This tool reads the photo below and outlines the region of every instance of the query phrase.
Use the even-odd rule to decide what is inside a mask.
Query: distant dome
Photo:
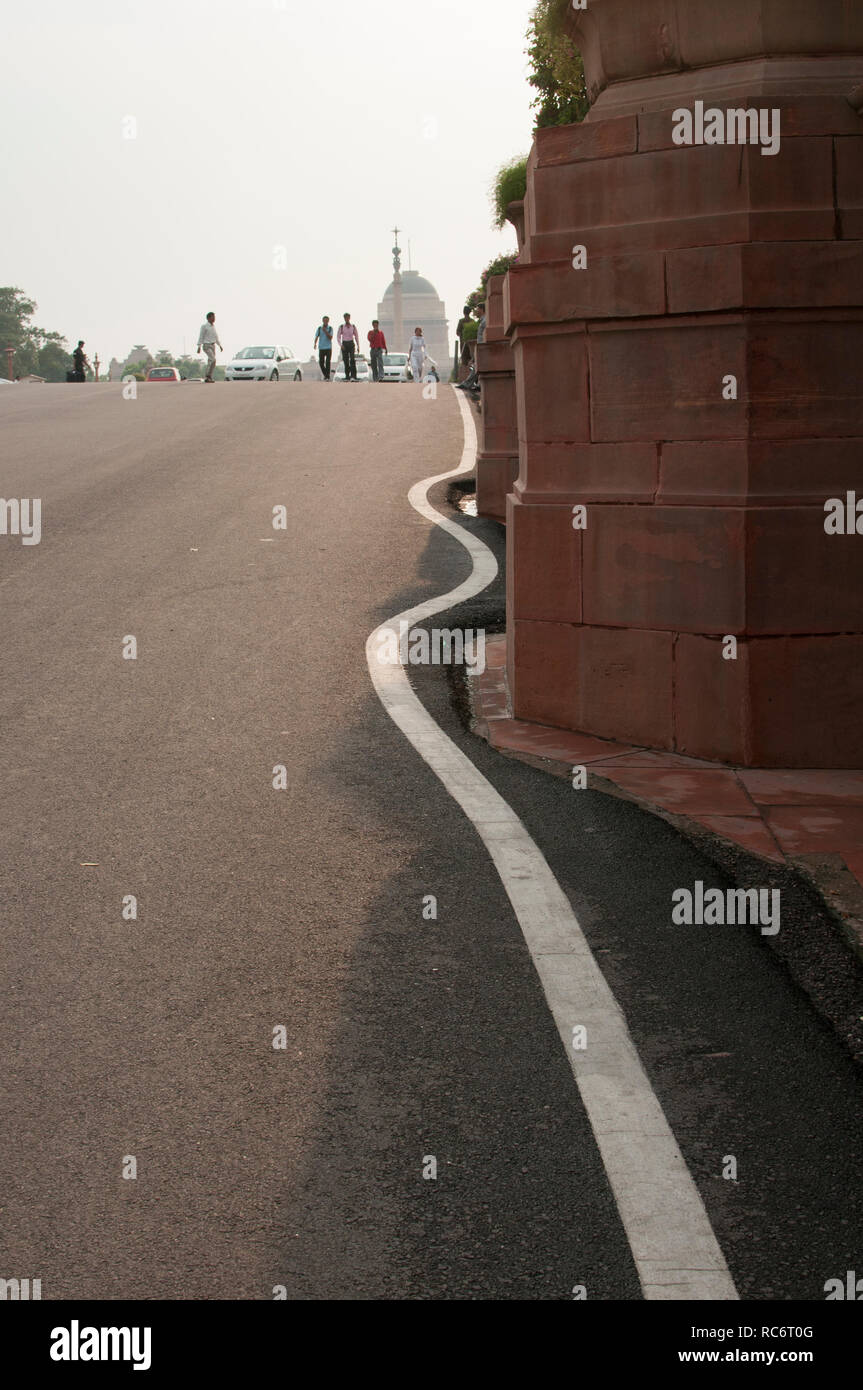
[[[449,340],[449,329],[445,306],[432,283],[413,270],[402,271],[400,290],[401,309],[398,326],[395,321],[396,313],[395,286],[391,282],[378,306],[377,314],[381,328],[392,351],[405,351],[415,326],[422,326],[429,354],[441,366],[450,362],[453,350]]]
[[[402,294],[419,295],[430,295],[438,299],[437,291],[434,286],[417,272],[409,270],[402,272]],[[384,295],[384,300],[394,294],[394,286],[391,282]]]

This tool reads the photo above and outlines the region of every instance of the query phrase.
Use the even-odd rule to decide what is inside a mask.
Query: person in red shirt
[[[379,321],[374,319],[372,328],[367,335],[370,348],[370,353],[373,381],[384,381],[383,366],[383,354],[388,351],[385,336],[380,329]]]

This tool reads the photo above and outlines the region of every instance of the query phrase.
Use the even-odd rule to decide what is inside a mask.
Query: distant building
[[[134,345],[125,360],[121,363],[116,358],[112,358],[109,367],[109,377],[110,381],[121,380],[131,367],[143,363],[146,371],[153,365],[155,360],[145,344]]]
[[[400,250],[396,236],[396,244],[393,249],[394,276],[378,306],[377,315],[389,347],[393,351],[406,352],[416,326],[422,327],[428,350],[440,369],[442,380],[448,379],[454,351],[450,342],[445,306],[432,283],[413,270],[402,271],[400,267]]]

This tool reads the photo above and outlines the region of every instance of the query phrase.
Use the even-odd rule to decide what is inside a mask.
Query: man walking
[[[197,351],[200,356],[202,347],[207,359],[207,372],[204,378],[205,383],[213,384],[214,380],[213,374],[216,362],[216,345],[221,352],[223,349],[215,325],[215,314],[211,311],[206,316],[206,321],[201,327],[198,340]]]
[[[457,351],[456,372],[458,376],[459,366],[468,366],[470,358],[470,351],[467,341],[463,338],[464,329],[473,322],[470,306],[465,304],[462,317],[459,321],[456,330],[458,347]]]
[[[324,380],[329,381],[330,377],[332,350],[333,330],[330,324],[329,316],[324,316],[315,334],[314,347],[318,348],[318,356],[319,364]]]
[[[75,382],[86,382],[86,370],[89,366],[89,363],[84,352],[84,340],[79,340],[77,346],[72,355],[73,359],[73,370],[72,377]]]
[[[358,333],[356,327],[350,322],[352,316],[348,313],[344,313],[344,323],[339,328],[337,336],[340,345],[345,368],[345,380],[357,381],[356,364],[356,348],[358,340]]]
[[[383,381],[384,377],[383,370],[383,354],[388,351],[385,336],[380,329],[379,321],[374,319],[372,328],[367,335],[370,348],[370,353],[373,381]]]

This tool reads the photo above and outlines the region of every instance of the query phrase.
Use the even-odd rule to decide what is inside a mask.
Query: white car
[[[302,381],[302,365],[292,352],[282,345],[256,345],[242,348],[225,367],[226,381],[267,381],[276,382],[282,379],[290,379],[294,381]]]
[[[408,364],[408,357],[406,353],[385,353],[383,357],[383,382],[404,382],[410,380],[410,376]]]
[[[361,354],[355,358],[357,380],[361,382],[369,382],[372,378],[369,363],[365,356]],[[344,359],[341,358],[337,367],[334,378],[335,380],[344,382],[346,378]]]

